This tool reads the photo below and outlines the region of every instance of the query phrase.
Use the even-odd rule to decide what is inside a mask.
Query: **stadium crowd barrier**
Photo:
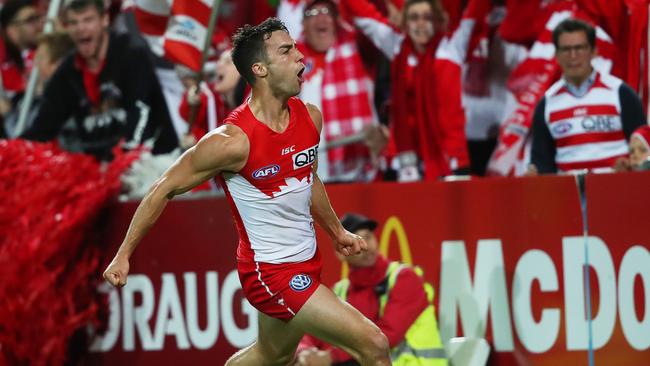
[[[647,365],[650,358],[650,199],[650,172],[586,176],[588,234],[584,236],[579,194],[574,177],[496,178],[468,181],[402,184],[384,183],[372,184],[328,185],[328,193],[338,215],[352,210],[376,219],[380,223],[376,231],[381,250],[390,258],[420,265],[436,290],[436,308],[442,337],[446,340],[454,336],[485,337],[492,347],[491,365],[586,365],[590,338],[597,363],[611,365]],[[110,313],[108,330],[97,337],[91,347],[91,364],[107,364],[220,364],[237,349],[256,340],[256,311],[243,299],[235,266],[237,237],[226,198],[173,200],[132,258],[129,284],[118,291],[102,284],[101,289],[109,295]],[[107,216],[104,232],[106,252],[112,255],[121,240],[138,202],[114,204]],[[323,282],[329,285],[348,272],[335,257],[327,237],[317,229],[318,244],[323,257]],[[592,308],[591,333],[585,310],[585,283],[582,269],[588,255]]]

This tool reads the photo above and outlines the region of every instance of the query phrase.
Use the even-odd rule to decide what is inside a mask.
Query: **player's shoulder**
[[[225,124],[211,131],[202,138],[199,141],[193,149],[195,158],[208,161],[217,160],[230,166],[231,162],[234,166],[239,166],[238,162],[247,160],[250,148],[250,144],[247,136],[241,128],[232,124]]]
[[[199,142],[200,144],[216,148],[224,148],[226,144],[231,147],[236,145],[247,144],[248,142],[248,137],[241,127],[231,123],[226,123],[207,133]]]
[[[318,107],[315,105],[311,103],[306,102],[304,104],[310,114],[316,114],[320,115],[321,113]]]
[[[289,107],[293,109],[303,110],[297,114],[302,115],[306,111],[309,117],[312,121],[317,133],[320,134],[322,127],[322,115],[319,109],[316,105],[303,101],[299,98],[294,96],[288,100]]]
[[[319,113],[320,115],[320,111],[317,106],[311,103],[303,101],[303,100],[296,96],[289,98],[288,103],[290,108],[297,107],[295,106],[300,106],[300,108],[306,108],[310,115],[314,114],[315,113]]]
[[[313,122],[316,128],[319,132],[321,131],[323,122],[322,119],[322,114],[318,107],[313,104],[309,103],[304,103],[309,115]]]
[[[246,120],[248,115],[245,113],[248,106],[247,102],[246,101],[240,105],[228,114],[228,115],[224,120],[224,124],[232,124],[236,125]]]

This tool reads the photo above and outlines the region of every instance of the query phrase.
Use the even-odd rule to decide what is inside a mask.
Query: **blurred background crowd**
[[[104,162],[113,159],[116,146],[123,150],[143,147],[149,160],[140,170],[154,178],[131,178],[133,191],[151,181],[181,153],[222,122],[230,111],[246,100],[250,91],[230,59],[230,36],[239,26],[277,16],[286,24],[303,55],[306,67],[300,99],[318,106],[323,112],[325,127],[321,135],[319,174],[325,182],[417,181],[459,176],[502,176],[579,171],[620,171],[640,169],[648,154],[648,0],[225,0],[219,3],[218,20],[203,64],[201,49],[187,47],[177,35],[206,37],[212,1],[94,0],[68,0],[46,15],[54,0],[4,0],[0,14],[2,41],[0,49],[0,136],[40,141],[56,141],[65,150],[90,154]],[[594,35],[570,22],[561,33],[552,33],[565,20],[579,19],[594,27]],[[553,94],[562,92],[562,82],[569,86],[570,103]],[[210,184],[199,189],[217,189]],[[610,97],[599,89],[611,90]],[[564,111],[572,115],[557,118]]]

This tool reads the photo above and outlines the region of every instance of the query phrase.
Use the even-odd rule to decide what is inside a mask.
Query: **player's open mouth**
[[[298,79],[298,80],[301,84],[304,80],[303,76],[305,68],[306,67],[302,67],[298,73],[297,75]]]

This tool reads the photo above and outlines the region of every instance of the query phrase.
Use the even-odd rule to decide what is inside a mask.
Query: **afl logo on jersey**
[[[309,165],[313,164],[317,157],[317,153],[318,145],[315,145],[311,147],[292,155],[293,165],[294,170],[302,168]]]
[[[553,125],[552,130],[554,134],[559,135],[565,134],[571,130],[573,126],[570,122],[560,122],[560,123]]]
[[[293,276],[291,280],[290,281],[290,287],[295,291],[299,292],[303,291],[307,289],[311,286],[312,282],[312,280],[310,276],[305,274],[300,274]]]
[[[271,177],[277,174],[280,170],[280,166],[276,164],[272,164],[274,165],[269,165],[258,169],[253,172],[252,177],[256,179],[266,179]]]

